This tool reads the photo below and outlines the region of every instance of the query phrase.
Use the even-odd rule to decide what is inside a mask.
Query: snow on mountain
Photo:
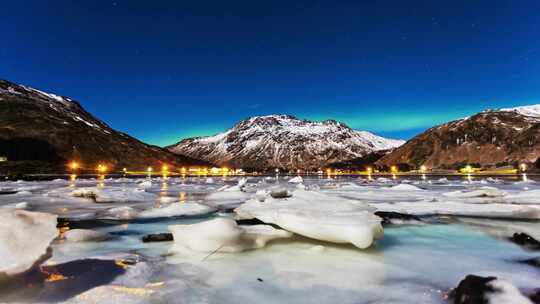
[[[540,119],[540,104],[537,104],[533,105],[523,106],[511,108],[504,108],[498,110],[500,111],[511,112],[515,112],[525,116],[528,116]]]
[[[179,156],[159,147],[145,144],[126,134],[113,129],[87,111],[77,102],[69,98],[31,88],[0,79],[0,155],[14,161],[40,161],[52,165],[47,170],[61,170],[68,160],[77,160],[93,169],[97,163],[105,163],[110,166],[137,168],[145,168],[149,165],[159,165],[165,162],[171,165],[212,165],[205,162]]]
[[[401,145],[404,141],[384,138],[365,131],[356,131],[342,123],[332,120],[320,122],[301,120],[289,115],[269,115],[253,117],[240,122],[227,131],[214,136],[186,139],[167,148],[172,152],[202,159],[221,165],[245,168],[267,169],[276,167],[292,169],[299,168],[319,168],[331,163],[352,159],[374,151],[392,149]]]

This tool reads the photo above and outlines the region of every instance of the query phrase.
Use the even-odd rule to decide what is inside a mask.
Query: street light
[[[106,172],[107,170],[107,166],[102,164],[98,164],[97,168],[98,172],[102,174]]]
[[[73,171],[78,169],[79,168],[79,164],[75,161],[72,161],[69,165],[69,166]]]

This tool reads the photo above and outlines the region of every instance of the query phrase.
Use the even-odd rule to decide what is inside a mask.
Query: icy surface
[[[490,292],[485,295],[488,301],[488,304],[533,304],[528,298],[521,294],[519,290],[514,286],[510,283],[503,280],[495,280],[486,284],[490,287],[493,288],[494,292]]]
[[[28,270],[35,264],[47,255],[47,249],[52,240],[59,234],[56,228],[56,216],[51,214],[25,211],[21,210],[1,210],[0,215],[1,219],[0,224],[0,282],[2,279],[1,274],[11,276]]]
[[[0,292],[0,302],[139,303],[168,303],[173,302],[200,303],[446,303],[446,293],[468,274],[497,277],[505,284],[493,302],[516,303],[539,286],[540,274],[537,269],[520,261],[538,257],[538,252],[529,251],[508,241],[514,233],[524,232],[540,240],[540,221],[538,217],[540,184],[530,175],[525,183],[521,176],[484,178],[428,177],[367,178],[349,177],[303,177],[302,190],[285,178],[273,176],[243,179],[232,177],[193,178],[89,179],[42,181],[7,181],[0,183],[0,189],[18,192],[0,196],[0,212],[48,212],[62,218],[71,231],[84,229],[108,236],[105,240],[89,238],[90,232],[79,233],[84,241],[71,241],[62,237],[51,242],[52,256],[41,265],[61,265],[75,261],[83,263],[70,273],[43,274],[50,280],[42,284],[32,284],[21,279]],[[360,213],[370,217],[373,211],[381,210],[421,215],[421,225],[404,222],[384,227],[384,235],[363,251],[348,243],[339,244],[278,230],[276,226],[235,224],[233,207],[281,221],[277,225],[286,230],[304,229],[308,232],[341,235],[344,227],[360,227]],[[2,247],[19,236],[36,246],[42,229],[33,233],[26,229],[14,228],[10,216],[3,214]],[[169,232],[169,227],[180,227],[179,232],[189,224],[203,224],[192,233],[175,236],[175,242],[142,243],[141,238],[148,234]],[[80,189],[91,189],[109,199],[98,203],[91,197],[76,197],[71,194]],[[29,264],[39,259],[58,232],[54,221],[49,223],[51,235]],[[85,264],[87,259],[110,260],[115,268],[98,270]],[[13,253],[2,252],[3,261],[20,258],[33,251],[18,250]],[[221,250],[223,236],[232,236],[236,250]],[[216,218],[226,224],[206,230],[205,226]],[[46,286],[46,292],[33,292],[41,285]],[[285,221],[280,212],[271,212],[284,207]],[[201,238],[203,232],[216,238]],[[300,226],[285,227],[289,223]]]
[[[250,249],[255,249],[264,247],[266,243],[274,239],[285,238],[291,237],[292,233],[266,225],[242,226],[238,226],[234,220],[230,218],[216,218],[209,220],[194,224],[182,225],[172,225],[167,228],[172,232],[174,240],[176,246],[182,246],[196,251],[205,252],[238,252]]]
[[[290,198],[276,199],[270,196],[263,201],[259,199],[250,200],[234,210],[241,218],[256,218],[266,223],[275,224],[289,231],[314,239],[335,243],[351,243],[362,249],[368,248],[378,238],[382,237],[383,231],[381,224],[381,219],[370,212],[370,208],[365,204],[344,199],[339,199],[316,192],[301,190],[295,190]]]
[[[75,242],[99,241],[103,241],[111,237],[106,233],[100,231],[96,231],[88,229],[71,229],[63,233],[63,238],[68,241]]]

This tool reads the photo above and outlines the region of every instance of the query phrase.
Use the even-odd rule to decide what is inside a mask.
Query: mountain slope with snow
[[[0,80],[0,156],[7,157],[9,161],[40,161],[44,163],[56,165],[55,170],[62,169],[66,162],[72,160],[78,160],[89,169],[93,169],[98,162],[114,166],[119,170],[123,167],[140,169],[166,162],[171,164],[208,164],[204,162],[173,154],[162,148],[145,144],[126,134],[116,131],[83,109],[79,103],[71,99],[9,82],[4,80]]]
[[[331,120],[320,122],[301,120],[289,115],[271,115],[267,116],[258,116],[243,120],[227,131],[214,136],[185,139],[167,148],[175,153],[201,159],[224,166],[259,169],[277,168],[298,169],[314,169],[323,167],[331,163],[357,158],[374,151],[391,149],[401,145],[404,141],[388,139],[363,131],[356,131],[342,123]]]
[[[523,106],[511,108],[503,108],[498,110],[498,111],[509,112],[514,112],[522,115],[540,119],[540,104],[537,104],[533,105]]]
[[[386,165],[393,165],[401,163],[405,163],[416,166],[423,165],[436,168],[454,168],[463,164],[470,163],[485,165],[497,165],[526,162],[531,163],[537,160],[540,155],[540,104],[527,106],[483,111],[472,116],[440,125],[429,129],[423,133],[410,140],[405,144],[379,160],[377,164]]]

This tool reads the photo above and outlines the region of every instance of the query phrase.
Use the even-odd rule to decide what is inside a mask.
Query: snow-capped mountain
[[[9,82],[4,80],[0,80],[0,156],[6,157],[11,161],[39,161],[56,166],[54,170],[63,167],[67,161],[78,160],[83,164],[94,167],[97,162],[104,163],[112,166],[132,168],[145,168],[149,165],[164,162],[172,164],[207,164],[207,163],[176,155],[162,148],[145,144],[126,134],[116,131],[83,109],[79,103],[71,99]]]
[[[214,136],[193,138],[183,140],[167,148],[175,153],[201,159],[224,166],[259,169],[277,168],[298,169],[314,169],[323,167],[327,164],[356,158],[374,151],[392,149],[401,145],[404,141],[384,138],[365,131],[356,131],[342,123],[331,120],[320,122],[301,120],[289,115],[271,115],[267,116],[258,116],[243,120],[227,131]]]
[[[500,111],[509,112],[513,112],[521,115],[530,117],[534,119],[540,119],[540,104],[534,104],[536,105],[523,106],[511,108],[504,108],[497,110]]]
[[[423,133],[410,140],[405,144],[379,160],[377,164],[386,165],[392,165],[402,163],[418,166],[423,164],[429,167],[442,168],[454,168],[466,163],[489,165],[500,165],[518,163],[531,163],[536,161],[540,155],[540,104],[520,107],[487,110],[465,118],[443,124],[429,129]]]

